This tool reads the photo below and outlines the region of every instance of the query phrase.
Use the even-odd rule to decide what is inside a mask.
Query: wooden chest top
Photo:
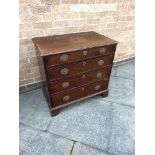
[[[111,44],[115,44],[118,42],[116,41],[104,36],[92,31],[89,32],[85,32],[69,34],[59,35],[43,37],[39,37],[35,38],[32,39],[37,48],[40,53],[41,56],[46,56],[55,54],[64,53],[72,51],[81,50],[87,48],[98,47]]]

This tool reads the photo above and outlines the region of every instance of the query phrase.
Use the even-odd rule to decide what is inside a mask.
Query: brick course
[[[129,58],[134,56],[134,14],[135,6],[133,0],[70,0],[19,0],[19,14],[20,18],[19,31],[19,62],[20,66],[19,70],[20,78],[19,76],[20,86],[28,85],[42,81],[41,80],[38,66],[43,64],[37,62],[37,54],[35,51],[31,38],[36,37],[50,35],[72,33],[76,32],[89,31],[95,31],[99,33],[107,36],[120,42],[119,43],[116,53],[115,62]]]

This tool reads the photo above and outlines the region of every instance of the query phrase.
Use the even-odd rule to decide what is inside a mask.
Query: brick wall
[[[20,86],[36,83],[41,81],[37,60],[37,56],[31,39],[32,37],[36,37],[49,35],[70,33],[88,31],[95,31],[99,33],[107,36],[120,42],[119,43],[116,54],[115,61],[118,61],[124,59],[129,58],[134,56],[134,9],[135,9],[133,0],[20,0],[20,4],[19,8],[20,12],[19,38],[20,50],[19,48],[20,66],[19,72],[20,76]]]

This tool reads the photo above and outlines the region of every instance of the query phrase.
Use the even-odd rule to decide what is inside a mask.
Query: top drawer
[[[116,44],[111,44],[113,45],[108,45],[101,47],[96,47],[83,50],[73,51],[75,52],[70,52],[63,54],[52,55],[47,57],[46,56],[46,61],[47,67],[49,67],[56,64],[62,64],[74,61],[77,61],[81,59],[85,59],[101,55],[105,55],[114,54],[116,48]]]

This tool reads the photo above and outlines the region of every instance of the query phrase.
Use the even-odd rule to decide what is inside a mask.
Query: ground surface
[[[97,96],[67,107],[61,110],[59,115],[55,117],[50,117],[49,111],[44,97],[41,89],[39,89],[29,92],[20,95],[20,155],[134,155],[134,112],[134,61],[115,67],[113,69],[109,87],[110,91],[108,97],[104,98]]]

